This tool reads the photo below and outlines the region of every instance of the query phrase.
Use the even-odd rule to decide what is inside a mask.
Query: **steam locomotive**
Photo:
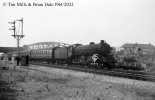
[[[77,44],[71,45],[67,47],[59,47],[43,49],[36,50],[24,51],[20,52],[21,56],[21,61],[25,61],[25,59],[27,59],[26,62],[44,62],[54,64],[59,64],[64,65],[62,64],[71,65],[76,65],[85,66],[89,67],[94,65],[94,64],[98,67],[96,68],[101,68],[105,67],[112,68],[114,65],[116,61],[112,53],[113,48],[107,43],[103,40],[101,40],[100,43],[96,44],[94,42],[90,42],[90,44],[88,45]]]

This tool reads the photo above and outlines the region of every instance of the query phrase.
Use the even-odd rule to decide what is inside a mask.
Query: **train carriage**
[[[40,61],[49,62],[47,63],[51,62],[52,56],[52,49],[42,49],[40,50],[32,50],[30,54],[30,57],[31,61]]]

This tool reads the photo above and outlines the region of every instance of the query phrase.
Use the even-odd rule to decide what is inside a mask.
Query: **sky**
[[[0,47],[17,47],[17,41],[14,37],[10,36],[13,35],[13,31],[9,30],[12,26],[9,22],[23,18],[23,22],[24,32],[25,37],[20,40],[20,46],[27,45],[40,42],[61,42],[69,44],[81,43],[82,44],[88,44],[91,42],[99,43],[101,39],[104,40],[112,46],[120,46],[126,43],[137,43],[146,44],[150,43],[155,45],[155,0],[0,0]],[[38,4],[50,3],[54,5],[54,6],[28,6],[28,2],[29,3],[40,3]],[[69,3],[74,5],[72,6],[56,6],[55,7],[55,3],[63,3],[61,4]],[[23,3],[27,4],[27,6],[18,6],[17,3]],[[18,21],[16,26],[18,30],[20,30],[19,26],[20,22]],[[15,4],[15,7],[8,4]]]

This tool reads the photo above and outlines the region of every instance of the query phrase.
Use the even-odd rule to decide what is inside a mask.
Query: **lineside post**
[[[94,70],[95,68],[95,64],[97,63],[95,63],[98,58],[98,54],[93,54],[92,59],[94,62]],[[94,79],[95,77],[95,72],[94,74]]]

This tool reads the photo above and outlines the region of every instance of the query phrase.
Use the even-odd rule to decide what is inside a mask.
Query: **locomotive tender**
[[[93,60],[92,57],[95,53],[98,57],[98,58],[96,62],[96,65],[101,68],[105,66],[108,66],[109,68],[114,65],[115,61],[113,56],[112,54],[112,50],[113,50],[111,46],[103,40],[101,40],[101,42],[97,44],[96,44],[92,42],[88,45],[84,45],[78,44],[71,45],[67,47],[58,47],[45,49],[33,50],[22,52],[21,53],[21,57],[28,56],[30,62],[45,62],[53,64],[64,64],[73,65],[71,64],[85,66],[91,66],[93,64]]]

